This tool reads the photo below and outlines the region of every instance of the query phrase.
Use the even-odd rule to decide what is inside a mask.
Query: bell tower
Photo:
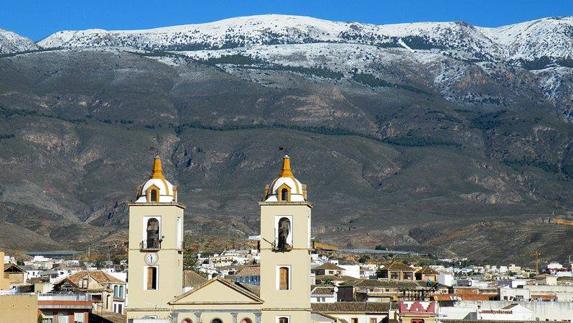
[[[264,302],[262,310],[262,322],[275,323],[311,322],[310,285],[311,220],[311,210],[312,206],[307,200],[307,192],[306,185],[302,184],[294,177],[289,156],[284,156],[282,162],[282,168],[278,176],[271,184],[266,186],[263,200],[259,203],[261,210],[260,272],[261,276],[260,294]]]
[[[165,179],[160,158],[156,156],[154,160],[150,178],[139,188],[135,202],[129,204],[129,244],[128,259],[129,263],[128,278],[129,299],[126,307],[128,322],[143,318],[168,319],[170,312],[168,302],[182,293],[183,257],[183,234],[184,206],[177,202],[177,188]]]

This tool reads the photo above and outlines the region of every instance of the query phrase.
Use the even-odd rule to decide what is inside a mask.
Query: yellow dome
[[[291,161],[289,155],[284,155],[283,160],[282,167],[278,177],[269,185],[265,188],[265,196],[264,200],[267,202],[305,202],[307,197],[306,186],[294,177],[291,167]]]
[[[177,192],[176,187],[166,180],[163,174],[162,165],[160,157],[156,156],[153,163],[152,173],[151,174],[150,179],[143,184],[138,191],[138,195],[135,203],[166,203],[177,202]]]

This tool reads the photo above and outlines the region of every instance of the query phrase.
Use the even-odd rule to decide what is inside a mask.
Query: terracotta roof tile
[[[315,311],[328,314],[333,313],[387,313],[389,309],[389,303],[367,302],[336,302],[334,303],[312,303],[311,306],[313,311]]]
[[[260,267],[258,266],[245,266],[241,268],[240,268],[236,274],[235,275],[236,277],[247,276],[260,276]]]
[[[208,280],[207,278],[192,270],[184,270],[183,275],[183,287],[187,287],[196,288],[204,284]]]
[[[343,271],[344,269],[332,263],[328,263],[328,262],[314,268],[313,270],[332,270]]]
[[[80,280],[89,276],[90,277],[99,283],[114,283],[121,284],[121,283],[125,284],[125,282],[113,276],[102,271],[97,270],[95,271],[81,271],[74,274],[66,278],[76,285],[79,285]]]

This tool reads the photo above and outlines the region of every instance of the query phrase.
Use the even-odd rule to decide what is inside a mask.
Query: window
[[[358,318],[351,318],[351,323],[358,323]]]
[[[159,220],[156,218],[151,218],[147,221],[146,234],[146,247],[149,248],[160,248],[159,235]]]
[[[126,288],[122,285],[120,285],[119,288],[119,296],[117,297],[121,298],[124,298],[124,288]]]
[[[252,320],[248,318],[244,318],[239,322],[242,323],[252,323]]]
[[[147,267],[146,288],[148,290],[158,290],[157,267]]]
[[[281,201],[289,201],[289,192],[287,188],[283,188],[281,191]]]
[[[114,307],[114,312],[117,313],[122,314],[123,310],[123,304],[116,303],[115,305],[114,303],[113,309]]]
[[[370,318],[370,323],[377,323],[377,319],[375,318]]]
[[[159,202],[159,194],[157,189],[151,189],[150,194],[150,201],[153,202]]]
[[[424,323],[424,319],[413,319],[412,318],[411,323]]]
[[[181,323],[193,323],[193,322],[190,318],[186,318],[182,320]]]
[[[84,289],[88,288],[89,284],[88,285],[89,281],[88,278],[83,278],[80,283],[80,288],[84,288]]]
[[[278,287],[279,285],[279,290],[289,290],[290,288],[290,271],[289,267],[280,267],[279,270],[279,282]]]
[[[278,323],[289,323],[289,318],[287,317],[281,317],[278,319]]]
[[[113,294],[115,298],[118,298],[119,296],[119,287],[118,285],[114,285],[113,290]]]
[[[216,318],[217,319],[214,319],[210,322],[213,323],[222,323],[224,322],[220,319]]]
[[[277,240],[277,249],[281,251],[285,251],[290,249],[292,241],[291,232],[291,223],[290,219],[286,217],[281,217],[278,222],[277,233],[278,242]]]
[[[74,313],[74,323],[84,323],[85,321],[85,314],[83,313]]]
[[[41,321],[41,323],[53,323],[53,319],[51,318],[42,318]]]
[[[400,273],[398,272],[391,272],[390,278],[395,280],[399,280],[400,278]]]

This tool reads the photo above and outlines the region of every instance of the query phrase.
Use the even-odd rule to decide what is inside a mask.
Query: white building
[[[359,265],[340,265],[338,266],[345,270],[343,270],[342,273],[343,276],[347,276],[359,279],[360,277],[361,279],[361,269]]]
[[[502,287],[504,288],[500,288],[500,300],[513,301],[530,301],[531,299],[531,293],[529,289],[523,288],[516,288]]]

